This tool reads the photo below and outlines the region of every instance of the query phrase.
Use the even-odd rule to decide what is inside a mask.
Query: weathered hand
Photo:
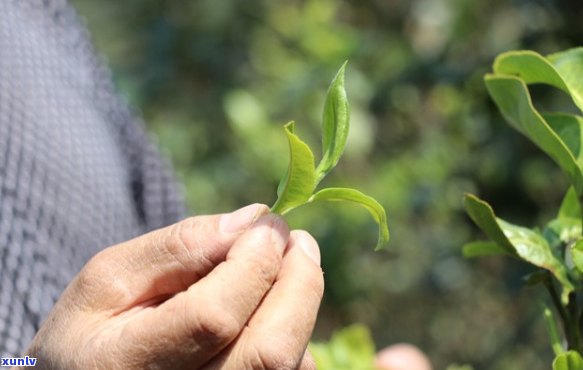
[[[315,369],[306,348],[315,321],[323,290],[323,283],[318,246],[313,238],[304,231],[290,231],[282,219],[269,213],[265,205],[251,205],[230,214],[193,217],[171,226],[106,249],[91,259],[67,288],[36,336],[27,354],[37,358],[37,367],[49,369]]]

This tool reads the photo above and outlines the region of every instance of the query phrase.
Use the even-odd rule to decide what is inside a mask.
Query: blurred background
[[[416,344],[427,352],[438,370],[453,362],[473,364],[476,369],[549,369],[552,355],[538,301],[545,296],[541,288],[523,288],[522,278],[530,268],[505,258],[463,259],[459,250],[465,242],[482,237],[461,209],[463,192],[472,192],[489,201],[501,218],[533,227],[554,215],[568,182],[557,168],[529,142],[506,125],[488,97],[482,79],[497,54],[506,50],[528,48],[544,54],[575,46],[583,34],[583,4],[576,0],[247,0],[198,0],[176,1],[150,0],[72,0],[92,33],[97,48],[110,65],[120,92],[144,119],[162,151],[174,165],[193,212],[201,214],[228,211],[253,202],[274,203],[276,186],[287,165],[288,151],[282,125],[293,118],[300,137],[319,149],[322,108],[327,86],[342,63],[349,59],[346,85],[352,112],[352,125],[345,157],[324,183],[358,188],[377,198],[387,209],[392,239],[387,252],[372,252],[377,237],[376,226],[365,211],[355,206],[337,204],[299,209],[288,216],[291,227],[308,229],[320,242],[327,289],[313,339],[326,340],[335,329],[357,322],[370,326],[378,348],[401,340]],[[548,109],[569,103],[565,97],[550,90],[534,88],[534,99]]]

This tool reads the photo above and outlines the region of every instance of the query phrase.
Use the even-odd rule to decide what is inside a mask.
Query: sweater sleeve
[[[185,215],[183,198],[170,169],[148,137],[142,123],[116,94],[108,71],[96,56],[85,28],[69,5],[63,0],[7,0],[0,3],[0,357],[20,355],[26,349],[44,319],[68,283],[93,254],[103,248],[177,221]]]

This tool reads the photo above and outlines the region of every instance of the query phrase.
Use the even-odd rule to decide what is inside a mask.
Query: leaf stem
[[[556,323],[555,318],[550,308],[543,306],[543,313],[551,341],[551,344],[554,352],[557,356],[565,351],[561,343],[560,337]]]
[[[569,314],[561,302],[560,297],[552,281],[549,276],[549,281],[545,285],[550,295],[551,299],[557,310],[561,319],[562,323],[563,331],[566,337],[569,349],[571,349],[574,339],[572,322],[571,322]],[[576,328],[575,331],[579,331]]]

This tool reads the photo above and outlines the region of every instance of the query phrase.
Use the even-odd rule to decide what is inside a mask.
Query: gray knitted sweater
[[[183,203],[172,176],[145,133],[142,124],[116,95],[108,72],[96,56],[85,29],[65,0],[0,0],[0,357],[19,355],[24,351],[64,288],[90,257],[103,248],[176,221],[184,215]]]

